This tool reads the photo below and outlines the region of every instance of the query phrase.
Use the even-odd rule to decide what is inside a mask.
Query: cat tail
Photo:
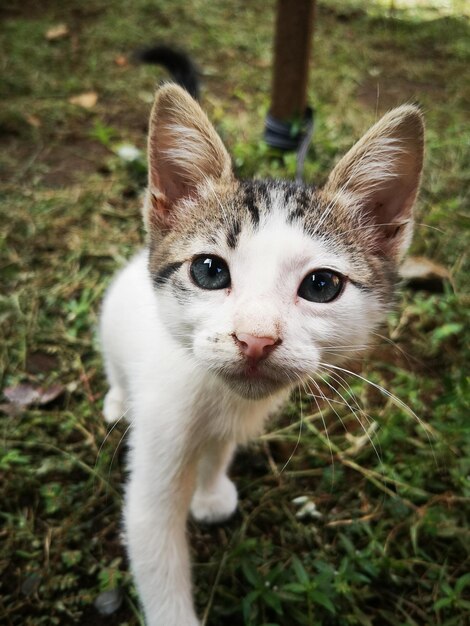
[[[167,69],[176,83],[184,88],[195,100],[199,100],[200,89],[199,72],[196,66],[187,53],[163,44],[137,50],[133,55],[135,60],[142,63],[160,65]]]

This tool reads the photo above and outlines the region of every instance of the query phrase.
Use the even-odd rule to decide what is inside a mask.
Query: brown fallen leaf
[[[39,388],[40,395],[38,403],[41,405],[46,405],[53,401],[61,395],[64,391],[64,386],[60,384],[54,384],[49,387],[45,388]]]
[[[115,65],[120,66],[118,67],[123,67],[128,65],[128,60],[126,56],[124,55],[119,55],[115,57],[114,60]]]
[[[51,402],[61,395],[64,391],[64,386],[59,384],[55,384],[45,388],[41,387],[35,387],[34,385],[27,383],[23,383],[10,387],[4,389],[4,394],[10,403],[25,407],[35,404],[41,405],[45,405]]]
[[[444,267],[424,257],[415,257],[411,256],[406,259],[400,269],[400,276],[405,282],[406,286],[413,290],[422,290],[434,293],[443,293],[445,284],[450,284],[452,287],[452,278],[450,272]]]
[[[57,356],[52,354],[37,351],[28,353],[26,359],[26,371],[31,374],[48,373],[59,367],[59,360]]]
[[[76,105],[86,109],[90,109],[94,107],[98,100],[98,94],[95,92],[86,92],[72,97],[67,101],[71,104]]]
[[[47,40],[51,41],[67,37],[69,34],[69,30],[68,26],[64,23],[60,23],[53,26],[46,31],[45,36]]]
[[[38,128],[42,126],[40,119],[34,115],[30,114],[26,114],[25,117],[26,122],[31,126],[35,128]]]
[[[12,403],[23,406],[28,406],[36,402],[37,402],[39,395],[37,390],[32,385],[28,384],[20,384],[15,386],[6,388],[4,390],[4,394],[7,399]]]

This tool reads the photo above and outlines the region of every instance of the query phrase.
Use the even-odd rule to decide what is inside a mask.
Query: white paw
[[[197,488],[193,496],[190,509],[192,515],[195,520],[206,523],[214,523],[226,520],[234,513],[237,507],[238,497],[236,488],[234,484],[228,477],[224,475],[219,480],[215,488],[210,491],[203,491]]]
[[[103,408],[103,413],[106,421],[109,423],[115,422],[125,415],[124,395],[122,389],[118,387],[112,387],[106,395],[105,398]]]

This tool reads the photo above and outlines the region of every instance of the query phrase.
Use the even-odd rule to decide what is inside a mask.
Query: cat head
[[[365,347],[393,301],[399,264],[409,245],[412,234],[414,202],[418,191],[423,159],[423,122],[418,108],[406,105],[393,110],[376,123],[334,168],[322,190],[286,181],[236,181],[226,148],[197,103],[181,88],[168,84],[158,91],[150,119],[149,146],[149,182],[144,211],[150,246],[150,271],[167,327],[180,344],[187,348],[201,368],[213,372],[243,397],[258,398],[313,375],[325,364],[337,363]]]

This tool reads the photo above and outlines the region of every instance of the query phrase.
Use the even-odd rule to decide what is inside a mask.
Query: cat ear
[[[371,128],[353,148],[341,159],[329,176],[325,189],[328,199],[335,198],[341,201],[340,197],[359,211],[361,222],[371,235],[370,242],[375,252],[388,254],[400,259],[406,251],[411,240],[413,221],[413,206],[419,187],[423,162],[424,140],[424,128],[422,116],[418,108],[411,105],[404,105],[389,112]]]
[[[149,185],[145,219],[151,223],[156,222],[161,227],[170,228],[174,216],[173,210],[179,202],[196,198],[202,185],[231,181],[232,171],[230,158],[220,138],[197,102],[183,89],[176,85],[168,84],[158,90],[150,117],[148,151],[149,157]]]

